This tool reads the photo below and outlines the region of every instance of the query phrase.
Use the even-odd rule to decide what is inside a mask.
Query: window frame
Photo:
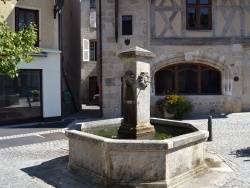
[[[200,4],[200,0],[196,0],[196,3],[194,4],[188,4],[187,0],[186,3],[186,29],[189,30],[212,30],[212,1],[210,0],[208,4]],[[189,12],[188,11],[189,8],[193,8],[197,10],[196,16],[197,25],[195,27],[191,27],[189,24],[188,19],[189,16],[188,15]],[[209,13],[208,14],[208,22],[209,22],[207,27],[203,27],[201,24],[200,15],[200,10],[203,8],[208,8]]]
[[[87,39],[83,39],[82,48],[82,52],[83,60],[84,62],[88,62],[89,60],[90,52],[88,51],[90,51],[89,47],[90,49],[90,43],[89,45],[90,41]]]
[[[35,22],[36,26],[37,38],[35,45],[35,46],[39,47],[39,10],[31,9],[16,7],[15,8],[15,31],[18,32],[22,30],[19,30],[19,18],[20,14],[19,16],[20,11],[24,11],[25,13],[27,12],[31,12],[35,13]],[[27,21],[28,20],[24,21],[27,22]]]
[[[122,15],[122,31],[122,35],[133,35],[133,16],[131,15]],[[127,22],[126,24],[125,20],[123,20],[123,18],[125,18],[126,17],[131,17],[131,23],[130,24]],[[128,27],[129,26],[129,29]]]
[[[162,68],[155,72],[154,76],[155,84],[154,83],[155,89],[155,95],[162,95],[171,94],[171,92],[184,94],[187,95],[221,95],[222,93],[222,85],[221,87],[222,80],[222,76],[221,71],[220,71],[217,69],[208,65],[199,63],[177,63],[179,64],[170,65]],[[182,65],[193,65],[197,66],[197,71],[196,69],[197,77],[197,91],[194,93],[188,93],[184,92],[184,93],[179,92],[179,73],[182,71],[186,70],[190,70],[190,68],[179,70],[179,66],[181,66]],[[210,92],[208,93],[202,92],[202,72],[206,71],[208,70],[212,70],[218,73],[219,73],[219,84],[218,93],[217,91],[214,93]],[[157,73],[158,75],[160,71],[165,71],[163,70],[173,72],[174,74],[173,78],[174,76],[173,83],[174,87],[173,91],[161,93],[157,91],[157,88],[159,88],[159,84],[163,84],[161,79],[161,83],[159,83],[156,81],[160,79],[158,78],[157,77]],[[205,69],[202,69],[202,67],[204,68],[205,66]]]
[[[96,0],[90,0],[90,7],[91,9],[95,9],[96,7]]]
[[[4,106],[0,106],[0,114],[6,114],[10,112],[11,116],[8,115],[7,118],[0,118],[0,125],[19,122],[22,121],[26,122],[35,121],[40,121],[43,116],[43,81],[42,69],[20,69],[18,77],[12,78],[5,75],[0,75],[0,82],[5,82],[1,89],[4,94],[0,94],[5,97],[10,96],[15,98],[18,97],[18,103],[14,100],[15,104]],[[39,100],[35,102],[30,91],[39,89],[40,93]],[[38,114],[34,113],[34,109],[37,109],[37,113]],[[9,88],[7,87],[11,88],[11,91],[5,91]],[[31,79],[35,77],[33,76],[38,76],[37,79]],[[24,112],[25,116],[19,115]],[[23,105],[24,100],[26,105]],[[10,99],[4,99],[8,101]],[[17,115],[13,116],[13,113]]]
[[[89,16],[89,27],[92,29],[96,29],[96,11],[92,11],[94,10],[90,11]]]
[[[97,61],[97,41],[95,40],[89,40],[89,61]]]

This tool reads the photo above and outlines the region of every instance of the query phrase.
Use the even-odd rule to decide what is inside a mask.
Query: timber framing
[[[188,30],[186,24],[186,1],[182,0],[173,0],[169,1],[163,0],[151,0],[150,22],[151,40],[151,45],[177,45],[181,44],[194,45],[208,45],[212,44],[223,45],[238,43],[239,42],[246,45],[250,44],[250,28],[248,27],[247,18],[250,14],[250,2],[246,0],[232,0],[212,1],[212,25],[211,30]],[[160,18],[161,22],[157,23],[156,20],[159,20]]]

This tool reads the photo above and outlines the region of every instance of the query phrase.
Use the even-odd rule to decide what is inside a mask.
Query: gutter
[[[102,28],[101,30],[102,26],[102,7],[101,9],[102,5],[101,0],[99,0],[99,8],[98,6],[99,10],[98,9],[99,13],[99,78],[100,76],[99,81],[99,97],[100,113],[100,117],[103,117],[103,96],[102,79],[103,74],[102,65]]]

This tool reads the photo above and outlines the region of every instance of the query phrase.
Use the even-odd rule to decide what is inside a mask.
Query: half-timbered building
[[[112,117],[121,115],[121,108],[122,104],[121,93],[121,81],[123,70],[123,63],[118,57],[119,52],[123,51],[136,46],[152,51],[156,56],[151,63],[151,115],[155,115],[155,104],[158,99],[162,98],[170,93],[177,93],[185,95],[194,103],[194,109],[193,113],[227,113],[249,111],[250,107],[250,24],[248,21],[250,18],[250,0],[131,0],[127,1],[117,0],[103,0],[99,2],[99,21],[100,51],[101,55],[99,61],[101,66],[102,84],[102,109],[105,117]]]

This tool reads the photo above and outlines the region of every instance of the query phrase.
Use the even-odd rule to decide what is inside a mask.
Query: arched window
[[[156,95],[162,95],[171,93],[190,94],[206,95],[207,94],[221,94],[221,72],[216,69],[212,67],[206,65],[200,64],[184,63],[186,64],[178,64],[165,67],[161,69],[155,73],[155,91]]]

